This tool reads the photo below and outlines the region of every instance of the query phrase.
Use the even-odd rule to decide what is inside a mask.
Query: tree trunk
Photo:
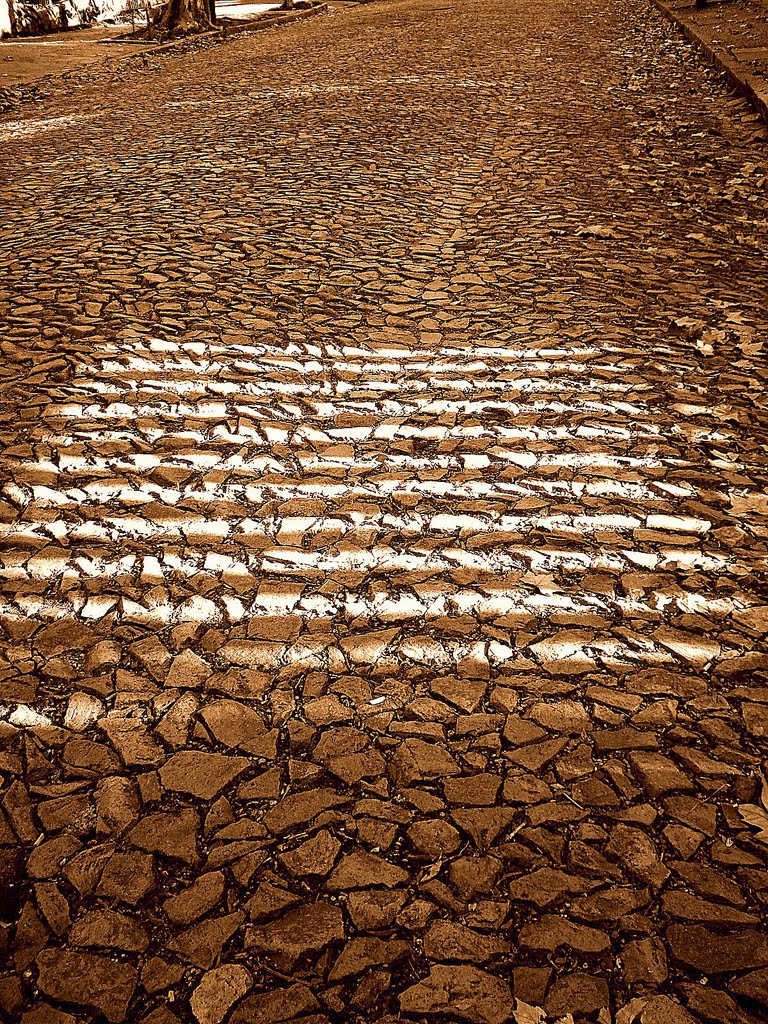
[[[211,28],[210,4],[208,0],[168,0],[156,23],[156,27],[165,34],[174,35],[179,35],[191,33]]]
[[[14,0],[7,0],[7,6],[11,37],[16,37],[18,34],[18,27],[15,9]]]

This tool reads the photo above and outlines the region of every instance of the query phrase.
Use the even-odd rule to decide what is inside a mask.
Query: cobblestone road
[[[123,75],[97,77],[0,123],[6,179],[1,222],[3,659],[0,668],[1,886],[0,1007],[9,1019],[35,1024],[450,1021],[491,1024],[565,1016],[621,1024],[750,1023],[768,1013],[768,848],[756,825],[768,725],[768,571],[765,135],[746,107],[723,91],[688,48],[642,2],[438,3],[415,0],[352,9]]]

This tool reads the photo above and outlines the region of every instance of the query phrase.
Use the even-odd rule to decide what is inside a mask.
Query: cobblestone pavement
[[[768,718],[766,159],[763,129],[653,10],[623,0],[443,3],[396,0],[214,48],[116,80],[97,77],[0,123],[5,180],[2,246],[2,636],[0,750],[2,904],[0,1008],[23,1024],[421,1022],[493,1024],[547,1020],[750,1024],[768,1013],[768,839],[759,807]]]

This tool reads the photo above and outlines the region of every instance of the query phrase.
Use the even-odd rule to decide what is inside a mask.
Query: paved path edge
[[[768,123],[768,84],[758,77],[752,74],[744,63],[735,58],[727,49],[707,41],[701,33],[686,19],[685,12],[688,8],[682,10],[673,8],[662,0],[651,0],[652,4],[666,16],[669,20],[680,28],[686,38],[704,51],[708,58],[725,76],[730,85],[749,100],[764,120]]]
[[[260,18],[237,25],[224,25],[206,32],[190,36],[185,36],[169,42],[138,49],[136,53],[124,54],[120,59],[132,59],[136,57],[183,48],[185,44],[203,39],[225,39],[237,34],[260,31],[293,23],[310,18],[328,11],[328,3],[323,3],[314,7],[295,11],[288,11],[283,14],[266,18]]]

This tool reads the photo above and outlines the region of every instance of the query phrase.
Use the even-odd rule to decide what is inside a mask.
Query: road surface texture
[[[768,819],[759,802],[768,723],[768,601],[766,175],[764,131],[745,105],[725,92],[688,45],[641,1],[392,2],[356,8],[81,86],[3,121],[2,440],[3,652],[0,731],[3,1013],[26,1024],[454,1022],[497,1024],[541,1019],[656,1024],[761,1022],[768,1011]]]

